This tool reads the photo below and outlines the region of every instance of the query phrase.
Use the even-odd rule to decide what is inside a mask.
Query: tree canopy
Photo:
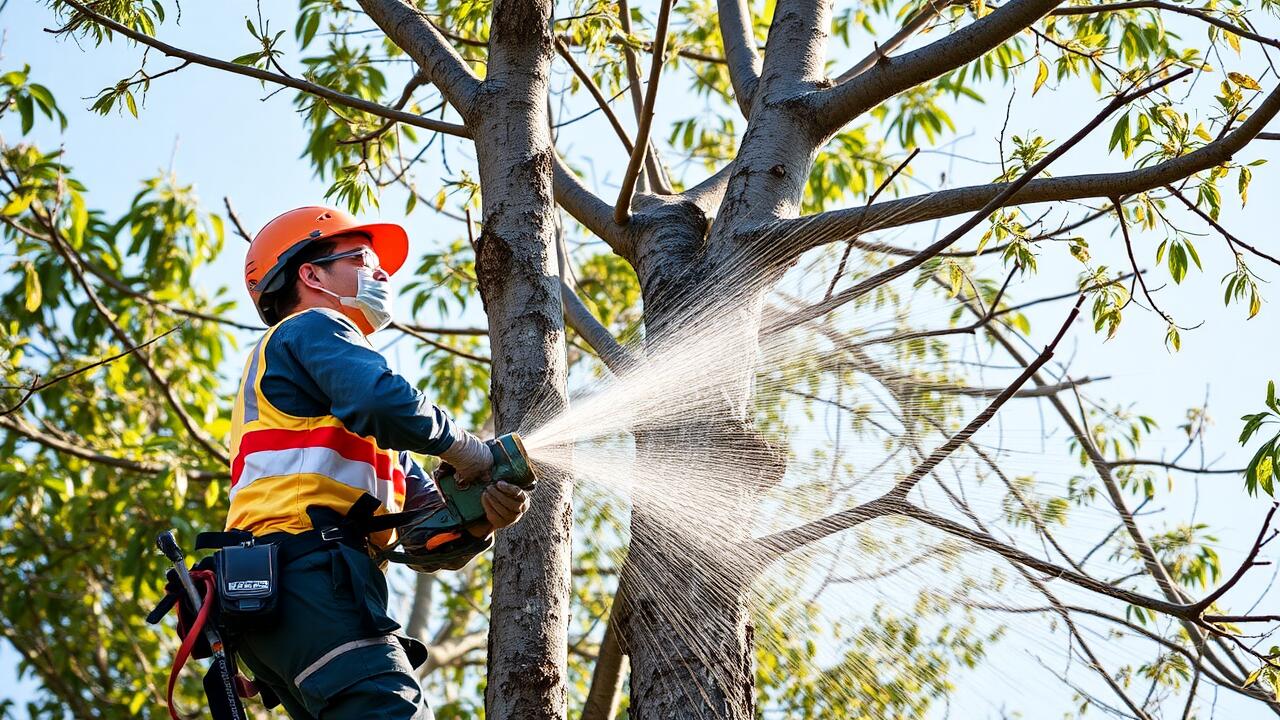
[[[168,0],[52,0],[43,23],[79,64],[114,44],[132,49],[139,69],[85,99],[59,94],[40,65],[7,57],[0,78],[0,234],[4,239],[0,484],[0,629],[40,691],[3,712],[34,717],[161,717],[172,637],[142,623],[163,588],[151,538],[169,526],[185,537],[223,522],[228,478],[229,387],[259,331],[237,282],[208,282],[204,267],[239,256],[255,229],[235,212],[237,198],[200,198],[191,177],[118,178],[138,190],[127,206],[95,207],[74,154],[33,139],[36,130],[94,134],[95,114],[149,118],[147,98],[202,71],[232,76],[297,111],[286,135],[335,206],[431,226],[423,252],[398,280],[403,318],[385,333],[414,347],[413,376],[436,403],[477,430],[533,430],[580,407],[604,432],[547,473],[531,514],[466,571],[430,577],[391,572],[401,619],[434,650],[422,674],[438,717],[924,717],[961,707],[993,713],[1211,717],[1219,701],[1234,713],[1280,713],[1280,661],[1270,581],[1257,568],[1273,549],[1280,402],[1268,384],[1236,427],[1245,462],[1226,463],[1201,388],[1169,387],[1185,416],[1155,418],[1123,382],[1078,373],[1070,347],[1079,342],[1106,369],[1120,343],[1154,359],[1223,335],[1197,324],[1212,304],[1249,319],[1249,340],[1222,344],[1202,382],[1272,334],[1267,282],[1280,262],[1270,240],[1231,227],[1261,202],[1251,183],[1264,176],[1280,94],[1270,53],[1280,48],[1276,3],[1054,0],[987,2],[514,1],[301,0],[295,7],[216,9],[245,19],[242,32],[189,46],[171,42],[184,8]],[[1002,706],[999,680],[1034,665],[1056,706]],[[628,399],[637,417],[661,400],[680,421],[626,425],[619,406],[592,407],[592,391]],[[1198,513],[1202,479],[1230,513]],[[181,689],[183,707],[196,707],[200,683],[189,673]],[[606,477],[643,467],[628,487]],[[1221,532],[1249,539],[1225,549]]]

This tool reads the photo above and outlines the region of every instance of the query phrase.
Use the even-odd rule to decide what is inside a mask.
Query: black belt
[[[345,516],[330,508],[314,506],[306,508],[314,528],[300,533],[276,532],[256,537],[247,531],[235,529],[223,532],[206,532],[196,535],[196,549],[217,549],[252,542],[260,544],[272,543],[278,545],[281,565],[320,549],[341,544],[368,554],[368,535],[399,527],[420,517],[428,510],[415,510],[373,515],[382,503],[370,494],[364,494],[354,503]]]

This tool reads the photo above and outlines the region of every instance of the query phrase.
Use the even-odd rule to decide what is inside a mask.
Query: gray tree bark
[[[555,241],[555,201],[552,184],[555,157],[548,124],[548,85],[553,47],[550,0],[499,0],[493,5],[486,78],[480,82],[421,13],[402,0],[361,0],[362,6],[389,37],[416,61],[461,115],[475,143],[482,194],[484,228],[477,243],[476,262],[481,297],[488,317],[492,349],[492,403],[497,433],[513,432],[533,417],[552,415],[567,405],[565,339]],[[486,710],[491,719],[557,719],[566,717],[566,668],[570,578],[571,480],[566,477],[544,477],[535,491],[531,510],[520,523],[497,534],[494,555],[494,589],[491,602]]]
[[[548,82],[553,47],[550,0],[499,0],[493,9],[488,75],[474,101],[471,117],[483,195],[484,227],[477,244],[477,276],[492,336],[492,401],[498,433],[514,431],[535,414],[553,413],[566,406],[565,336],[556,256],[555,203],[552,188],[554,157],[548,122]],[[568,477],[544,477],[535,491],[531,511],[523,521],[497,535],[494,560],[494,589],[491,602],[486,713],[493,720],[564,718],[566,711],[566,667],[570,580],[571,483]]]

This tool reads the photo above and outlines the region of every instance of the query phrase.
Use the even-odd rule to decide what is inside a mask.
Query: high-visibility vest
[[[352,434],[336,416],[300,417],[281,412],[264,395],[260,385],[266,370],[266,346],[283,321],[270,329],[254,348],[247,359],[232,415],[232,453],[230,503],[226,526],[260,535],[282,531],[296,534],[313,528],[306,509],[311,506],[330,508],[344,515],[362,494],[368,493],[382,502],[377,514],[402,510],[405,496],[405,470],[400,464],[398,451],[380,448],[373,437]],[[392,544],[395,530],[370,535],[370,541],[381,548]]]

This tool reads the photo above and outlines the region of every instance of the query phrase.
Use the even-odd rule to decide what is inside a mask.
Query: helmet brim
[[[345,229],[342,233],[364,233],[369,236],[372,248],[378,257],[381,268],[389,275],[394,275],[404,264],[407,258],[409,240],[406,232],[402,226],[392,223],[368,223]]]

